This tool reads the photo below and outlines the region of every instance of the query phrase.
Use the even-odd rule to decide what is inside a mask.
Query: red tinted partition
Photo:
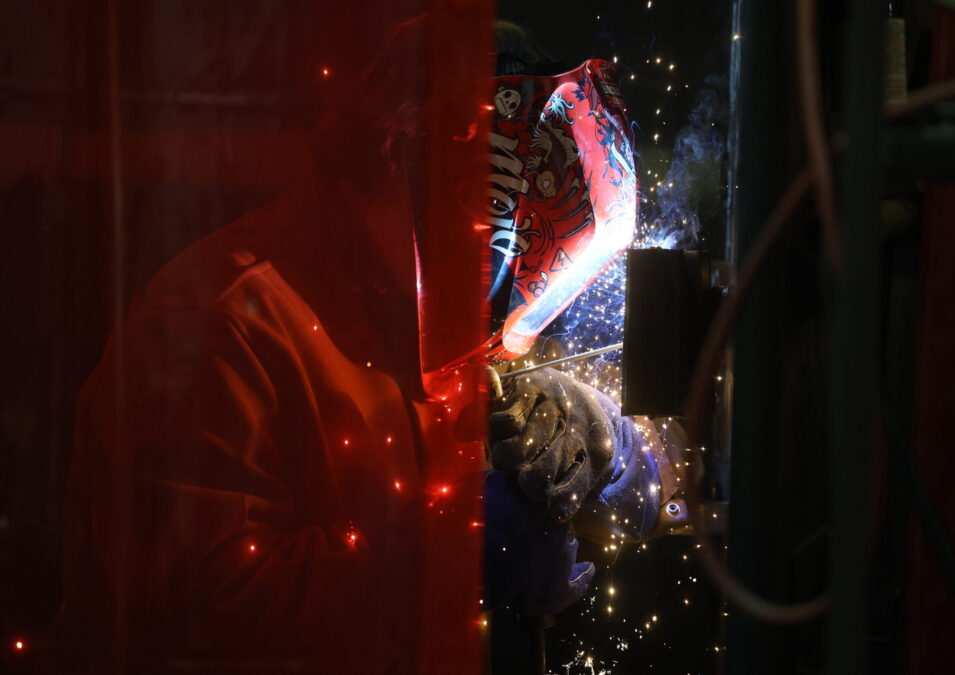
[[[11,377],[30,387],[29,363],[60,359],[34,377],[60,401],[41,422],[56,427],[38,455],[50,482],[36,503],[63,506],[62,523],[62,592],[47,578],[45,602],[59,608],[50,627],[13,625],[26,647],[17,663],[47,672],[196,672],[479,673],[481,665],[481,480],[484,428],[482,367],[476,351],[487,337],[484,194],[493,8],[482,0],[421,0],[360,6],[306,2],[101,1],[23,4],[24,22],[41,41],[14,40],[8,64],[17,93],[0,112],[0,133],[21,151],[2,160],[4,197],[23,213],[20,251],[50,279],[26,286],[24,305],[36,308],[55,348],[23,341],[24,364]]]
[[[488,96],[492,63],[492,3],[460,0],[441,3],[448,7],[432,16],[428,31],[427,60],[426,130],[418,183],[412,191],[417,200],[415,230],[421,358],[425,392],[432,406],[422,424],[429,476],[425,488],[434,497],[427,505],[421,614],[423,619],[419,635],[428,648],[423,651],[420,673],[475,672],[481,671],[479,597],[482,540],[480,498],[486,428],[484,362],[479,348],[488,333],[487,288],[488,231],[485,215],[489,115],[484,105]]]

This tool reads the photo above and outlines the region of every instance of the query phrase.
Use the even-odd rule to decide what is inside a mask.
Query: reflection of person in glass
[[[64,651],[48,672],[199,672],[438,673],[479,671],[480,517],[480,448],[458,458],[468,446],[435,443],[462,407],[453,397],[441,402],[425,394],[419,355],[418,297],[408,154],[423,135],[418,81],[425,34],[437,41],[452,18],[415,18],[392,32],[392,43],[367,67],[341,61],[330,86],[348,87],[324,115],[313,149],[316,171],[277,199],[201,240],[165,265],[134,304],[80,396],[75,446],[65,500],[64,603],[48,640]],[[470,465],[476,479],[442,483],[440,461]],[[448,140],[473,158],[475,184],[480,186],[484,146]],[[470,216],[444,219],[473,232]],[[481,114],[474,93],[466,114]],[[476,298],[480,268],[472,270]]]

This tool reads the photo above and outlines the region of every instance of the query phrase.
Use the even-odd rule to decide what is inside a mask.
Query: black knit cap
[[[557,74],[566,70],[563,65],[552,60],[537,44],[525,30],[516,24],[505,20],[497,20],[495,27],[495,47],[497,55],[496,68],[496,75],[500,77],[517,75],[536,76]]]

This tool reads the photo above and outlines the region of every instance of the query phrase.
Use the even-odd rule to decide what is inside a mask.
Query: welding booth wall
[[[376,3],[371,7],[301,1],[25,0],[7,4],[1,21],[0,196],[7,260],[2,269],[5,326],[0,485],[0,634],[6,645],[20,639],[27,648],[0,656],[10,671],[29,670],[37,662],[75,661],[78,655],[121,670],[314,670],[325,672],[477,672],[480,667],[479,589],[480,585],[480,402],[467,420],[458,413],[479,397],[479,364],[465,358],[486,336],[483,201],[487,85],[491,66],[492,6],[483,0],[458,0]],[[239,624],[204,654],[201,625],[188,645],[171,640],[180,617],[151,606],[149,651],[139,653],[134,622],[112,622],[93,644],[69,631],[48,631],[65,593],[106,583],[114,605],[91,595],[79,616],[119,615],[137,605],[136,585],[78,572],[69,544],[61,558],[61,536],[83,514],[80,502],[64,501],[68,473],[89,475],[90,466],[70,469],[78,393],[105,352],[99,371],[128,387],[141,316],[134,310],[159,298],[148,284],[161,267],[200,295],[222,281],[220,270],[203,267],[203,251],[218,246],[229,223],[254,210],[241,227],[266,228],[289,215],[325,245],[308,272],[311,294],[322,301],[321,329],[343,366],[325,371],[349,380],[324,384],[330,402],[350,397],[369,437],[359,443],[328,425],[317,446],[294,449],[324,457],[326,476],[345,504],[369,487],[335,464],[353,442],[364,456],[347,460],[358,476],[372,473],[391,430],[370,423],[383,408],[402,417],[408,434],[405,459],[419,474],[381,484],[414,503],[410,519],[393,511],[368,515],[358,544],[330,524],[317,559],[347,566],[350,555],[366,554],[372,563],[365,578],[323,577],[325,607],[270,606],[266,587],[254,620]],[[92,560],[116,554],[108,569],[127,580],[150,575],[149,550],[123,556],[150,538],[151,520],[138,518],[138,474],[118,491],[108,481],[124,477],[114,469],[103,485],[119,524],[109,552],[95,551]],[[294,546],[274,561],[260,543],[224,538],[223,545],[253,577],[273,562],[299,575],[302,588],[324,571]],[[119,387],[109,409],[118,424],[107,444],[118,456],[135,451],[137,428]],[[381,325],[361,324],[369,310],[352,312],[350,292],[371,286],[380,298],[405,297],[375,315]],[[377,554],[372,531],[389,528],[415,552],[415,565]],[[400,594],[376,595],[377,570],[403,569]],[[348,338],[374,332],[385,349],[372,365]],[[181,346],[157,331],[151,353],[167,357]],[[147,515],[188,524],[193,516],[174,502],[167,512]],[[293,513],[286,531],[323,521],[324,514]],[[258,634],[263,625],[276,640],[292,632],[302,638],[275,650]],[[370,370],[387,385],[368,391],[351,367]],[[165,263],[211,233],[182,263]],[[340,423],[344,418],[334,405],[317,416]],[[199,403],[218,394],[199,389],[193,392]],[[227,578],[235,569],[207,569]],[[318,617],[303,629],[300,616]]]
[[[951,477],[955,462],[951,450],[955,429],[955,388],[951,385],[955,374],[955,319],[951,311],[951,293],[955,285],[955,270],[951,263],[950,254],[955,243],[952,215],[955,211],[955,182],[931,183],[925,194],[921,237],[918,333],[915,351],[915,398],[913,410],[913,452],[928,503],[935,512],[939,529],[950,543],[955,537],[955,503],[951,498]],[[913,518],[907,553],[906,624],[906,672],[944,672],[952,667],[952,648],[950,637],[955,629],[955,595],[937,544],[933,545],[924,520]],[[951,81],[955,76],[955,11],[936,7],[933,19],[933,35],[930,77],[933,82]]]

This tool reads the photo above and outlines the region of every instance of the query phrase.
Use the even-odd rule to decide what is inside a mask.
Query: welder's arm
[[[364,633],[352,608],[355,596],[389,598],[389,584],[407,584],[414,555],[404,554],[400,513],[395,515],[395,527],[364,533],[350,546],[346,534],[309,524],[300,512],[288,480],[303,457],[293,449],[276,447],[268,431],[281,406],[265,368],[239,332],[226,318],[204,311],[163,312],[142,322],[127,336],[128,352],[122,377],[127,394],[121,401],[108,380],[99,385],[105,394],[93,398],[91,428],[100,437],[99,458],[86,458],[102,467],[86,487],[90,546],[97,553],[96,574],[115,586],[107,593],[123,605],[130,635],[147,634],[175,652],[235,659],[254,657],[280,662],[287,658],[320,658],[332,673],[340,657],[353,667]],[[363,655],[372,668],[376,655]],[[124,416],[122,429],[114,421]]]
[[[521,491],[514,476],[500,471],[489,471],[485,477],[484,499],[485,503],[485,608],[491,610],[507,607],[524,616],[555,613],[562,610],[583,597],[596,572],[593,563],[576,561],[578,543],[567,523],[557,522],[542,505],[530,502]]]

